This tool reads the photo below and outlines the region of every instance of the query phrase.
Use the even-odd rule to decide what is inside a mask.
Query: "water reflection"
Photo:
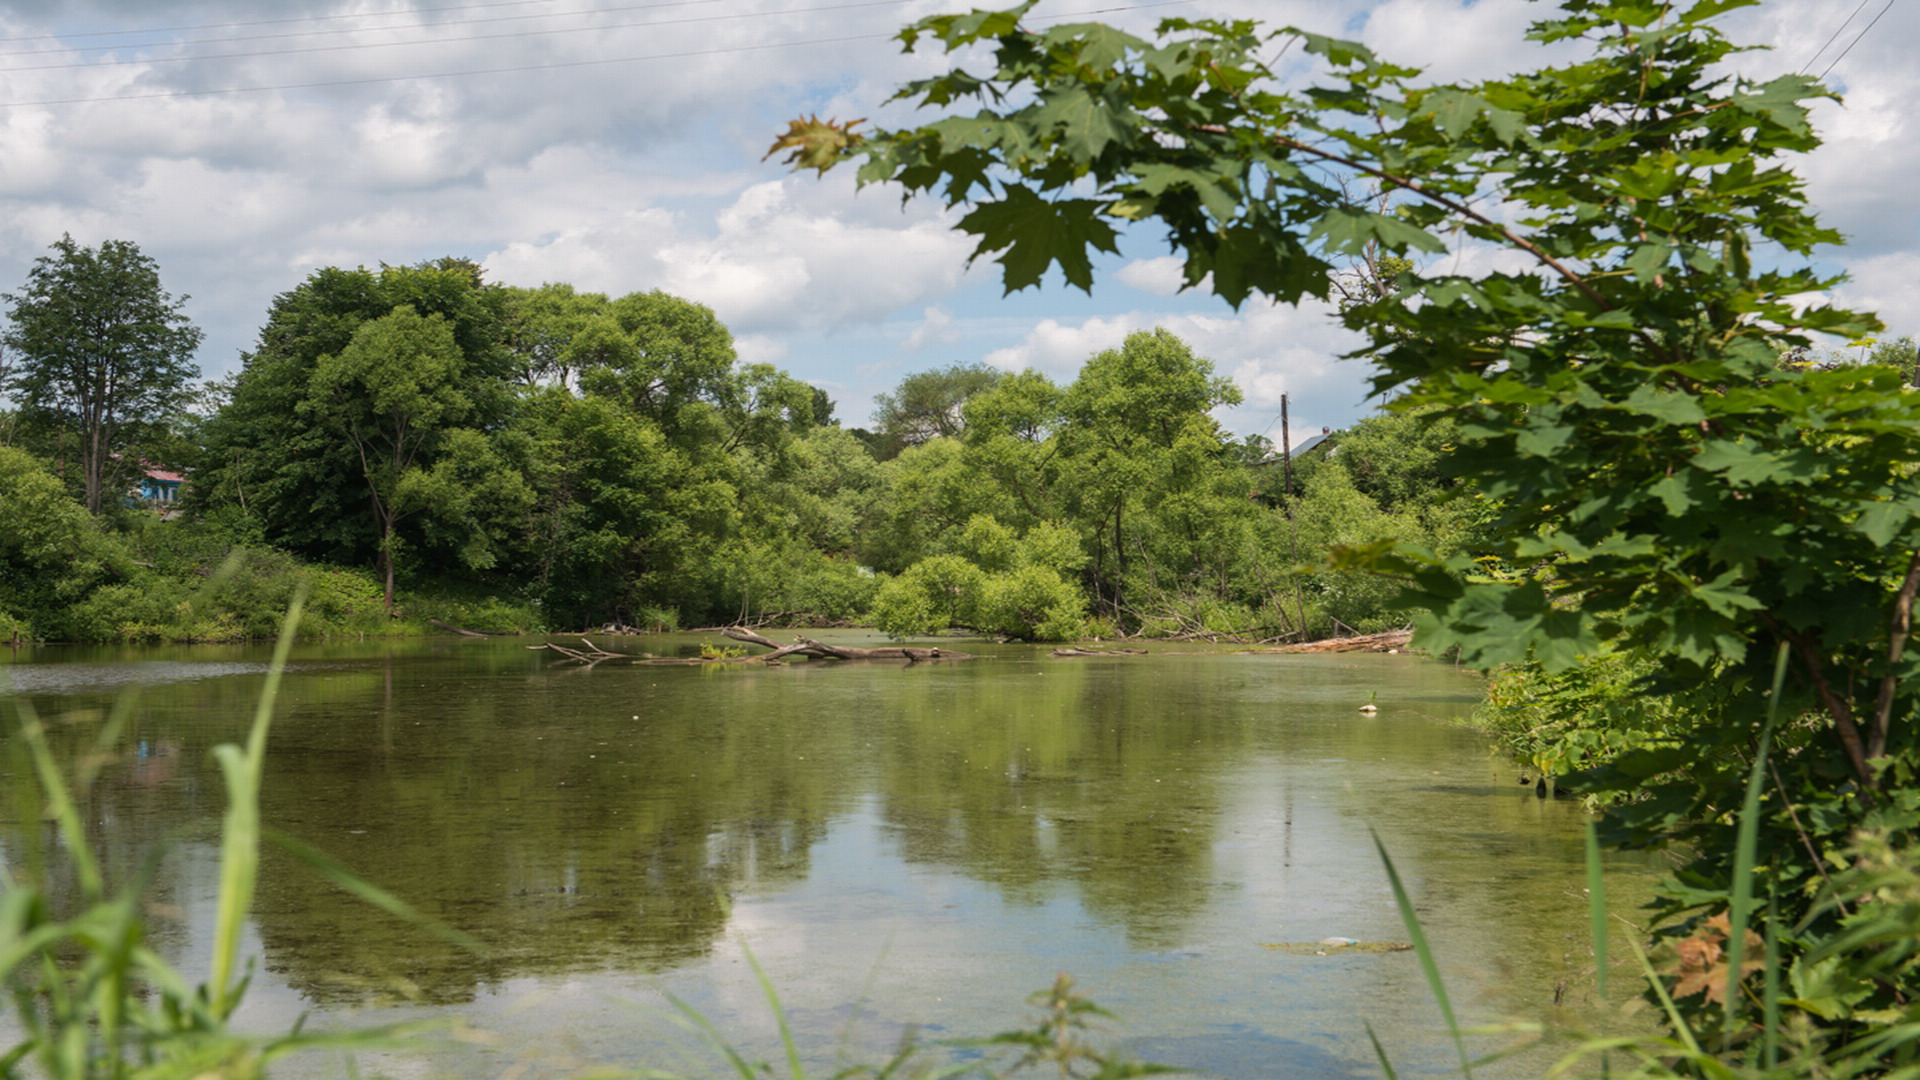
[[[480,959],[426,936],[270,855],[254,921],[268,971],[304,1001],[335,1005],[399,999],[486,1007],[538,980],[589,976],[724,979],[731,933],[758,933],[769,968],[798,986],[866,986],[873,973],[826,974],[850,951],[871,965],[883,939],[897,941],[888,1024],[926,1022],[954,1006],[924,989],[979,983],[1002,1008],[968,1032],[1004,1028],[1005,1006],[1061,968],[1106,973],[1109,1003],[1158,1019],[1141,1048],[1212,1061],[1225,1075],[1281,1044],[1258,1016],[1280,1000],[1289,1029],[1351,1029],[1355,1003],[1422,1016],[1431,1009],[1416,971],[1399,957],[1304,958],[1261,949],[1262,942],[1402,938],[1367,829],[1375,826],[1395,852],[1440,946],[1511,999],[1539,1000],[1578,972],[1580,837],[1567,807],[1533,801],[1472,736],[1433,720],[1467,707],[1473,685],[1443,666],[1405,657],[1160,656],[1053,661],[1019,648],[965,664],[563,668],[511,641],[312,649],[285,682],[264,788],[265,818],[495,948]],[[233,651],[170,662],[232,673],[148,687],[125,744],[133,748],[87,793],[88,815],[111,866],[126,874],[165,837],[210,838],[223,799],[209,749],[242,736],[258,687],[257,656]],[[124,673],[108,673],[82,692],[27,691],[68,753],[79,754]],[[210,858],[173,858],[160,884],[171,902],[191,906]],[[1288,1061],[1365,1060],[1343,1041],[1287,1048]],[[83,669],[40,685],[74,689],[97,664],[15,664]],[[36,831],[14,819],[0,837],[11,851]],[[1382,698],[1377,718],[1354,712],[1372,690]]]

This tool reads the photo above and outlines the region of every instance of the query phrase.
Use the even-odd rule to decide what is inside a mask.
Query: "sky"
[[[156,0],[7,0],[0,4],[0,292],[20,288],[33,261],[65,232],[84,244],[131,239],[158,262],[164,284],[207,335],[198,360],[209,378],[237,369],[274,298],[322,266],[405,264],[452,254],[480,262],[491,281],[527,287],[554,280],[613,295],[656,288],[709,305],[733,331],[742,360],[773,363],[828,391],[848,427],[866,423],[873,399],[911,373],[963,362],[1039,370],[1060,381],[1134,330],[1167,326],[1240,386],[1246,402],[1218,414],[1234,432],[1274,437],[1282,393],[1288,394],[1294,435],[1354,421],[1368,409],[1365,365],[1339,357],[1356,344],[1322,307],[1244,306],[1178,290],[1177,262],[1145,231],[1101,263],[1091,296],[1056,282],[1006,298],[990,260],[967,266],[972,241],[950,229],[956,214],[880,186],[857,191],[850,170],[793,175],[762,155],[786,121],[803,113],[901,126],[917,115],[886,101],[902,82],[944,70],[949,59],[929,49],[905,55],[891,35],[916,17],[971,6],[957,0]],[[1827,144],[1800,163],[1811,200],[1848,243],[1822,252],[1822,268],[1851,275],[1835,298],[1881,314],[1895,335],[1920,331],[1920,132],[1915,131],[1920,0],[1773,0],[1724,20],[1735,40],[1769,47],[1736,60],[1752,76],[1821,70],[1846,99],[1815,111]],[[1095,18],[1144,34],[1166,16],[1251,18],[1348,37],[1443,81],[1496,75],[1566,58],[1522,37],[1550,5],[1521,0],[1041,0],[1034,22]],[[1446,257],[1470,267],[1487,255],[1470,249]]]

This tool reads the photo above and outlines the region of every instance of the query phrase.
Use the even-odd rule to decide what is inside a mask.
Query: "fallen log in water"
[[[627,654],[613,653],[598,646],[583,637],[584,650],[570,648],[549,642],[542,645],[526,646],[527,649],[536,651],[547,650],[559,653],[566,658],[565,662],[576,662],[583,663],[590,667],[608,659],[627,658]]]
[[[759,662],[766,662],[792,655],[800,655],[815,659],[849,660],[906,660],[910,662],[944,661],[972,659],[972,654],[940,648],[885,647],[871,648],[830,645],[803,637],[788,645],[781,645],[750,629],[736,626],[723,629],[721,633],[730,639],[771,649],[772,653],[746,658]]]
[[[1050,655],[1054,657],[1081,657],[1127,655],[1146,655],[1149,650],[1136,648],[1095,649],[1075,646],[1073,647],[1058,647],[1052,650]]]
[[[1397,651],[1407,648],[1413,634],[1410,627],[1379,633],[1331,639],[1251,651],[1263,653],[1324,653]]]

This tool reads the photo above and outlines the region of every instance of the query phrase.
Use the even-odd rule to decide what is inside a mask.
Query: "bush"
[[[898,637],[935,632],[957,625],[976,626],[976,610],[986,576],[976,565],[956,555],[938,555],[921,560],[899,575],[881,585],[873,603],[873,615],[876,626],[891,636]]]
[[[527,600],[500,596],[496,592],[462,589],[457,586],[443,585],[439,588],[410,591],[396,602],[410,628],[422,633],[434,632],[432,621],[436,619],[454,626],[477,632],[504,634],[539,633],[547,627],[536,604]],[[377,587],[372,590],[371,599],[375,604],[383,603],[380,591]]]
[[[977,605],[977,626],[987,632],[1030,641],[1050,641],[1073,640],[1083,635],[1086,627],[1085,600],[1077,588],[1051,569],[1040,566],[1025,566],[1007,573],[991,575],[984,580]]]
[[[1546,775],[1558,776],[1611,764],[1628,752],[1671,745],[1687,726],[1690,703],[1656,691],[1652,684],[1660,673],[1650,658],[1608,650],[1594,655],[1580,668],[1550,674],[1538,663],[1507,666],[1491,674],[1485,699],[1470,714],[1469,723],[1496,736],[1505,751]],[[1695,696],[1712,693],[1710,687],[1695,692]]]

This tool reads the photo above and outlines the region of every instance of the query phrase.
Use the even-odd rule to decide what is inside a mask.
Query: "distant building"
[[[1328,439],[1332,433],[1331,428],[1323,427],[1319,433],[1311,436],[1291,448],[1291,453],[1296,458],[1312,450]]]
[[[136,496],[142,503],[163,510],[171,507],[178,499],[180,487],[184,479],[181,474],[152,467],[144,467]]]

